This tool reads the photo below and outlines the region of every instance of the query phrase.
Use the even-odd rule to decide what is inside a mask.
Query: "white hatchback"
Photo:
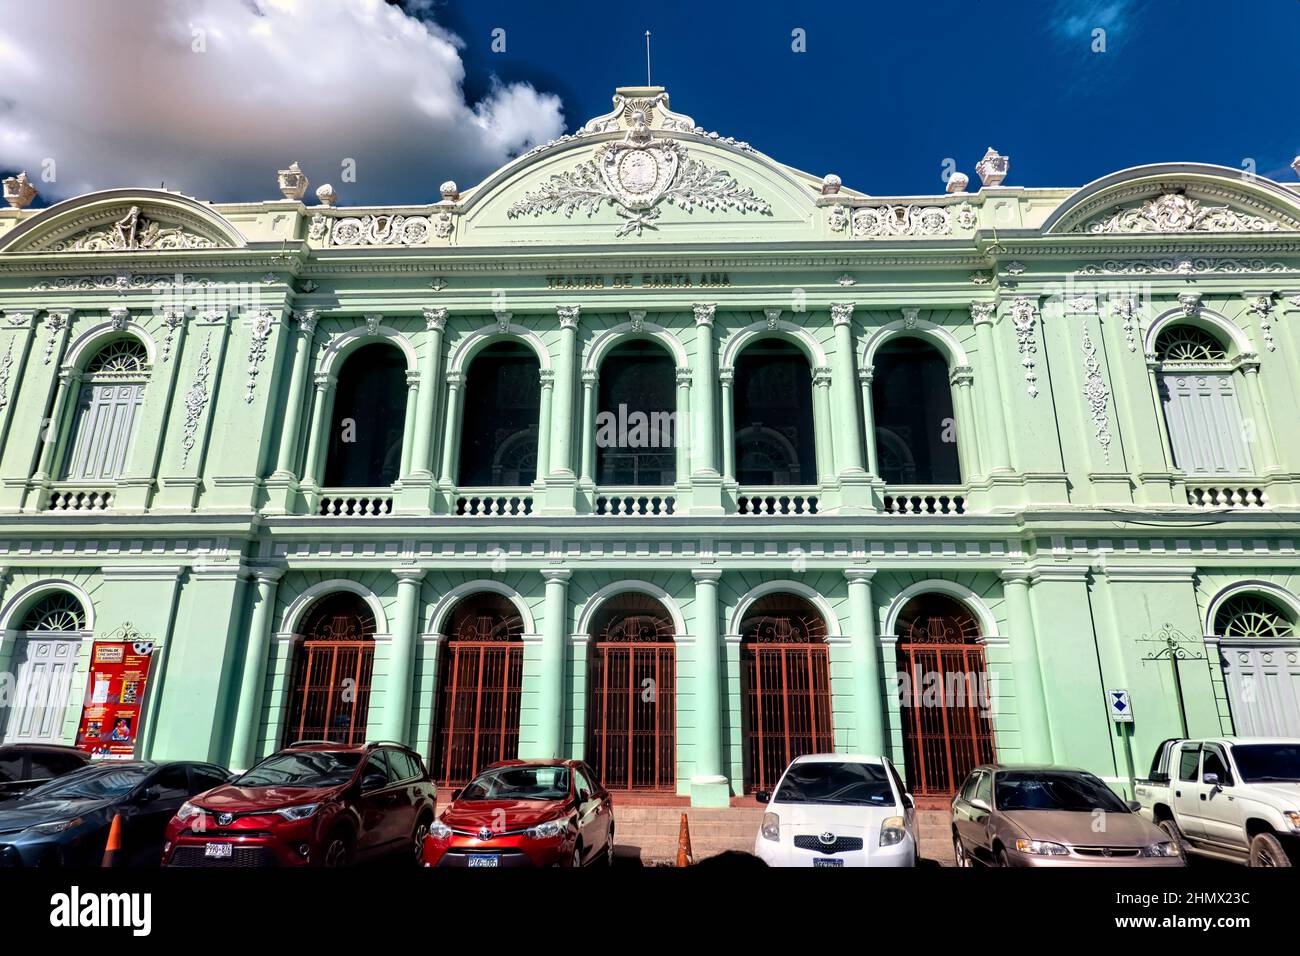
[[[912,867],[919,861],[914,802],[892,764],[881,756],[842,754],[815,754],[798,757],[788,766],[772,794],[761,791],[754,796],[767,807],[754,846],[754,854],[774,867]]]

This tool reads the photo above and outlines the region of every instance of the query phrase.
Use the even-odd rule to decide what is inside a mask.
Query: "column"
[[[980,463],[975,437],[974,405],[972,395],[973,370],[968,366],[956,366],[950,374],[950,385],[953,389],[959,462],[962,474],[963,482],[968,484],[973,481],[981,474]]]
[[[582,371],[583,397],[582,409],[581,464],[580,482],[589,486],[594,484],[595,440],[596,397],[598,393],[598,373],[596,369],[589,368]]]
[[[554,369],[540,369],[540,378],[539,427],[536,473],[536,480],[543,482],[549,472],[551,427],[554,381]]]
[[[561,331],[560,349],[555,371],[556,384],[553,398],[552,421],[553,438],[550,454],[551,475],[562,479],[573,478],[573,464],[572,441],[574,410],[576,344],[579,306],[558,307]]]
[[[416,568],[401,568],[392,570],[398,581],[398,591],[392,637],[388,676],[385,689],[382,728],[383,739],[406,743],[410,724],[411,698],[416,646],[416,632],[418,627],[420,586],[426,571]]]
[[[981,380],[981,387],[983,416],[987,426],[984,432],[988,439],[987,460],[988,472],[1011,472],[1009,444],[1003,399],[1000,385],[1001,379],[993,330],[993,319],[996,309],[996,302],[971,302],[970,313],[976,332],[978,348],[984,365]]]
[[[674,424],[671,435],[675,453],[675,485],[685,486],[690,479],[694,430],[690,427],[691,417],[691,391],[693,372],[691,368],[676,368],[676,394]],[[705,391],[703,384],[700,391]]]
[[[67,365],[59,371],[59,384],[48,423],[45,428],[43,442],[36,472],[33,476],[33,482],[39,483],[51,480],[55,451],[64,431],[64,419],[68,417],[67,410],[70,404],[69,396],[75,397],[79,390],[82,376],[80,370]]]
[[[858,375],[864,420],[863,432],[866,445],[866,465],[868,476],[879,479],[879,470],[875,434],[872,386],[874,375],[874,368],[867,367],[858,370]]]
[[[1251,352],[1242,356],[1241,366],[1244,373],[1246,390],[1251,410],[1251,414],[1255,420],[1255,446],[1258,450],[1263,474],[1280,470],[1273,430],[1268,410],[1259,381],[1259,357]]]
[[[711,476],[718,475],[718,458],[716,444],[717,413],[713,387],[714,375],[714,346],[713,327],[716,309],[715,304],[696,304],[694,308],[695,324],[695,350],[692,369],[699,382],[699,387],[695,392],[689,430],[691,446],[692,472]],[[729,410],[723,413],[729,417]],[[679,479],[685,476],[679,473]]]
[[[432,480],[433,431],[435,418],[443,334],[447,317],[447,308],[424,309],[426,325],[425,351],[421,361],[421,377],[425,384],[420,393],[416,414],[410,466],[412,476],[423,479]]]
[[[835,449],[840,477],[864,475],[861,432],[857,410],[859,403],[853,385],[855,368],[851,322],[854,306],[851,302],[831,305],[835,337],[835,352],[833,358],[832,394],[839,412],[834,418],[836,428]]]
[[[568,620],[567,584],[572,572],[567,569],[543,569],[541,573],[545,580],[545,592],[540,650],[540,675],[538,691],[538,704],[537,755],[548,758],[564,756],[563,746],[566,631]]]
[[[723,770],[723,752],[720,619],[718,592],[721,571],[713,568],[692,570],[695,583],[694,623],[695,627],[695,769],[690,781],[692,806],[729,806],[730,786]]]
[[[408,370],[406,374],[407,394],[404,416],[403,438],[399,474],[399,479],[405,479],[410,475],[415,430],[418,411],[420,384],[420,374],[418,370]]]
[[[307,373],[317,317],[316,310],[306,310],[295,313],[300,333],[295,341],[290,382],[284,421],[281,433],[274,478],[290,480],[294,477],[300,441],[300,425],[305,398],[304,391],[307,386]]]
[[[812,368],[816,470],[818,482],[824,486],[833,485],[835,480],[834,471],[833,441],[831,433],[830,392],[832,375],[830,367],[820,366]]]
[[[319,487],[323,479],[324,460],[328,441],[329,418],[332,410],[332,392],[337,379],[325,373],[318,373],[315,377],[315,387],[308,445],[303,471],[302,483]]]
[[[858,748],[861,753],[887,755],[888,744],[883,706],[883,689],[871,583],[876,571],[872,569],[849,569],[844,572],[848,582],[850,622],[852,628],[851,653],[853,668],[853,685],[858,727]]]
[[[721,395],[722,465],[723,479],[724,483],[735,483],[734,401],[733,397],[734,367],[727,366],[719,369],[718,375]]]
[[[258,738],[274,606],[278,582],[283,574],[283,570],[271,568],[257,568],[252,570],[256,585],[256,594],[242,670],[229,766],[235,771],[247,770],[258,758]]]
[[[1008,569],[1001,572],[1004,596],[1007,604],[1012,674],[1014,679],[1021,737],[1022,759],[1030,763],[1052,763],[1053,756],[1037,641],[1029,598],[1030,571],[1021,569]]]
[[[452,370],[446,377],[448,388],[447,411],[444,423],[442,452],[440,457],[439,488],[450,489],[456,480],[457,448],[461,410],[461,396],[462,372]]]

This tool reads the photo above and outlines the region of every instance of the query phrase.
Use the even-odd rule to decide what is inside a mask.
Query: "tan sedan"
[[[1126,804],[1099,778],[1082,770],[1052,767],[1008,767],[987,764],[972,771],[951,803],[954,850],[958,866],[984,865],[1050,867],[1067,866],[1184,866],[1184,861],[1167,834],[1134,812],[1137,804]]]

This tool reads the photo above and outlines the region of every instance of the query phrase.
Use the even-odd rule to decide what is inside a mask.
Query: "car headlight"
[[[1070,853],[1067,847],[1058,843],[1028,839],[1017,839],[1015,843],[1016,850],[1020,852],[1034,855],[1055,856],[1065,856]]]
[[[281,808],[274,812],[287,820],[294,821],[302,820],[310,817],[316,812],[320,805],[317,803],[308,804]]]
[[[1180,855],[1177,848],[1172,842],[1164,841],[1142,848],[1140,855],[1146,857],[1176,857]]]
[[[71,818],[47,822],[35,825],[28,829],[43,834],[56,834],[64,832],[77,826],[83,822],[83,818],[79,817]]]
[[[1300,812],[1296,811],[1284,811],[1283,816],[1293,830],[1300,832]]]
[[[771,812],[765,812],[761,822],[760,833],[763,838],[772,841],[779,841],[780,837],[780,822],[778,814]]]
[[[902,842],[906,835],[904,816],[891,816],[883,821],[880,833],[879,846],[891,846]]]
[[[439,819],[429,826],[429,836],[438,841],[444,842],[450,839],[452,835],[452,829]]]
[[[192,803],[187,801],[179,809],[176,815],[178,820],[185,821],[197,816],[202,815],[205,811]]]
[[[525,832],[528,838],[534,840],[552,839],[564,835],[567,831],[567,823],[564,819],[544,822],[529,828]]]

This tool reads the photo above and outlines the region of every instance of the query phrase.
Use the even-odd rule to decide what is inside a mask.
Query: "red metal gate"
[[[590,699],[589,734],[586,753],[603,784],[610,789],[676,791],[675,712],[675,645],[670,642],[640,642],[598,641],[594,645],[589,672]]]
[[[742,689],[747,762],[745,786],[747,792],[773,789],[791,760],[803,754],[833,751],[828,648],[824,643],[751,642],[744,645],[742,651]]]
[[[901,714],[906,772],[910,791],[919,796],[951,797],[974,766],[992,761],[996,755],[983,645],[976,643],[980,630],[972,617],[956,602],[943,596],[927,595],[920,608],[905,607],[899,618],[897,659],[901,682]]]
[[[468,782],[482,769],[495,762],[517,757],[519,737],[523,646],[519,641],[449,641],[439,689],[438,746],[433,771],[440,785],[458,786]]]
[[[351,745],[365,743],[374,649],[373,641],[306,640],[300,646],[297,656],[284,743],[306,739],[331,741]]]

